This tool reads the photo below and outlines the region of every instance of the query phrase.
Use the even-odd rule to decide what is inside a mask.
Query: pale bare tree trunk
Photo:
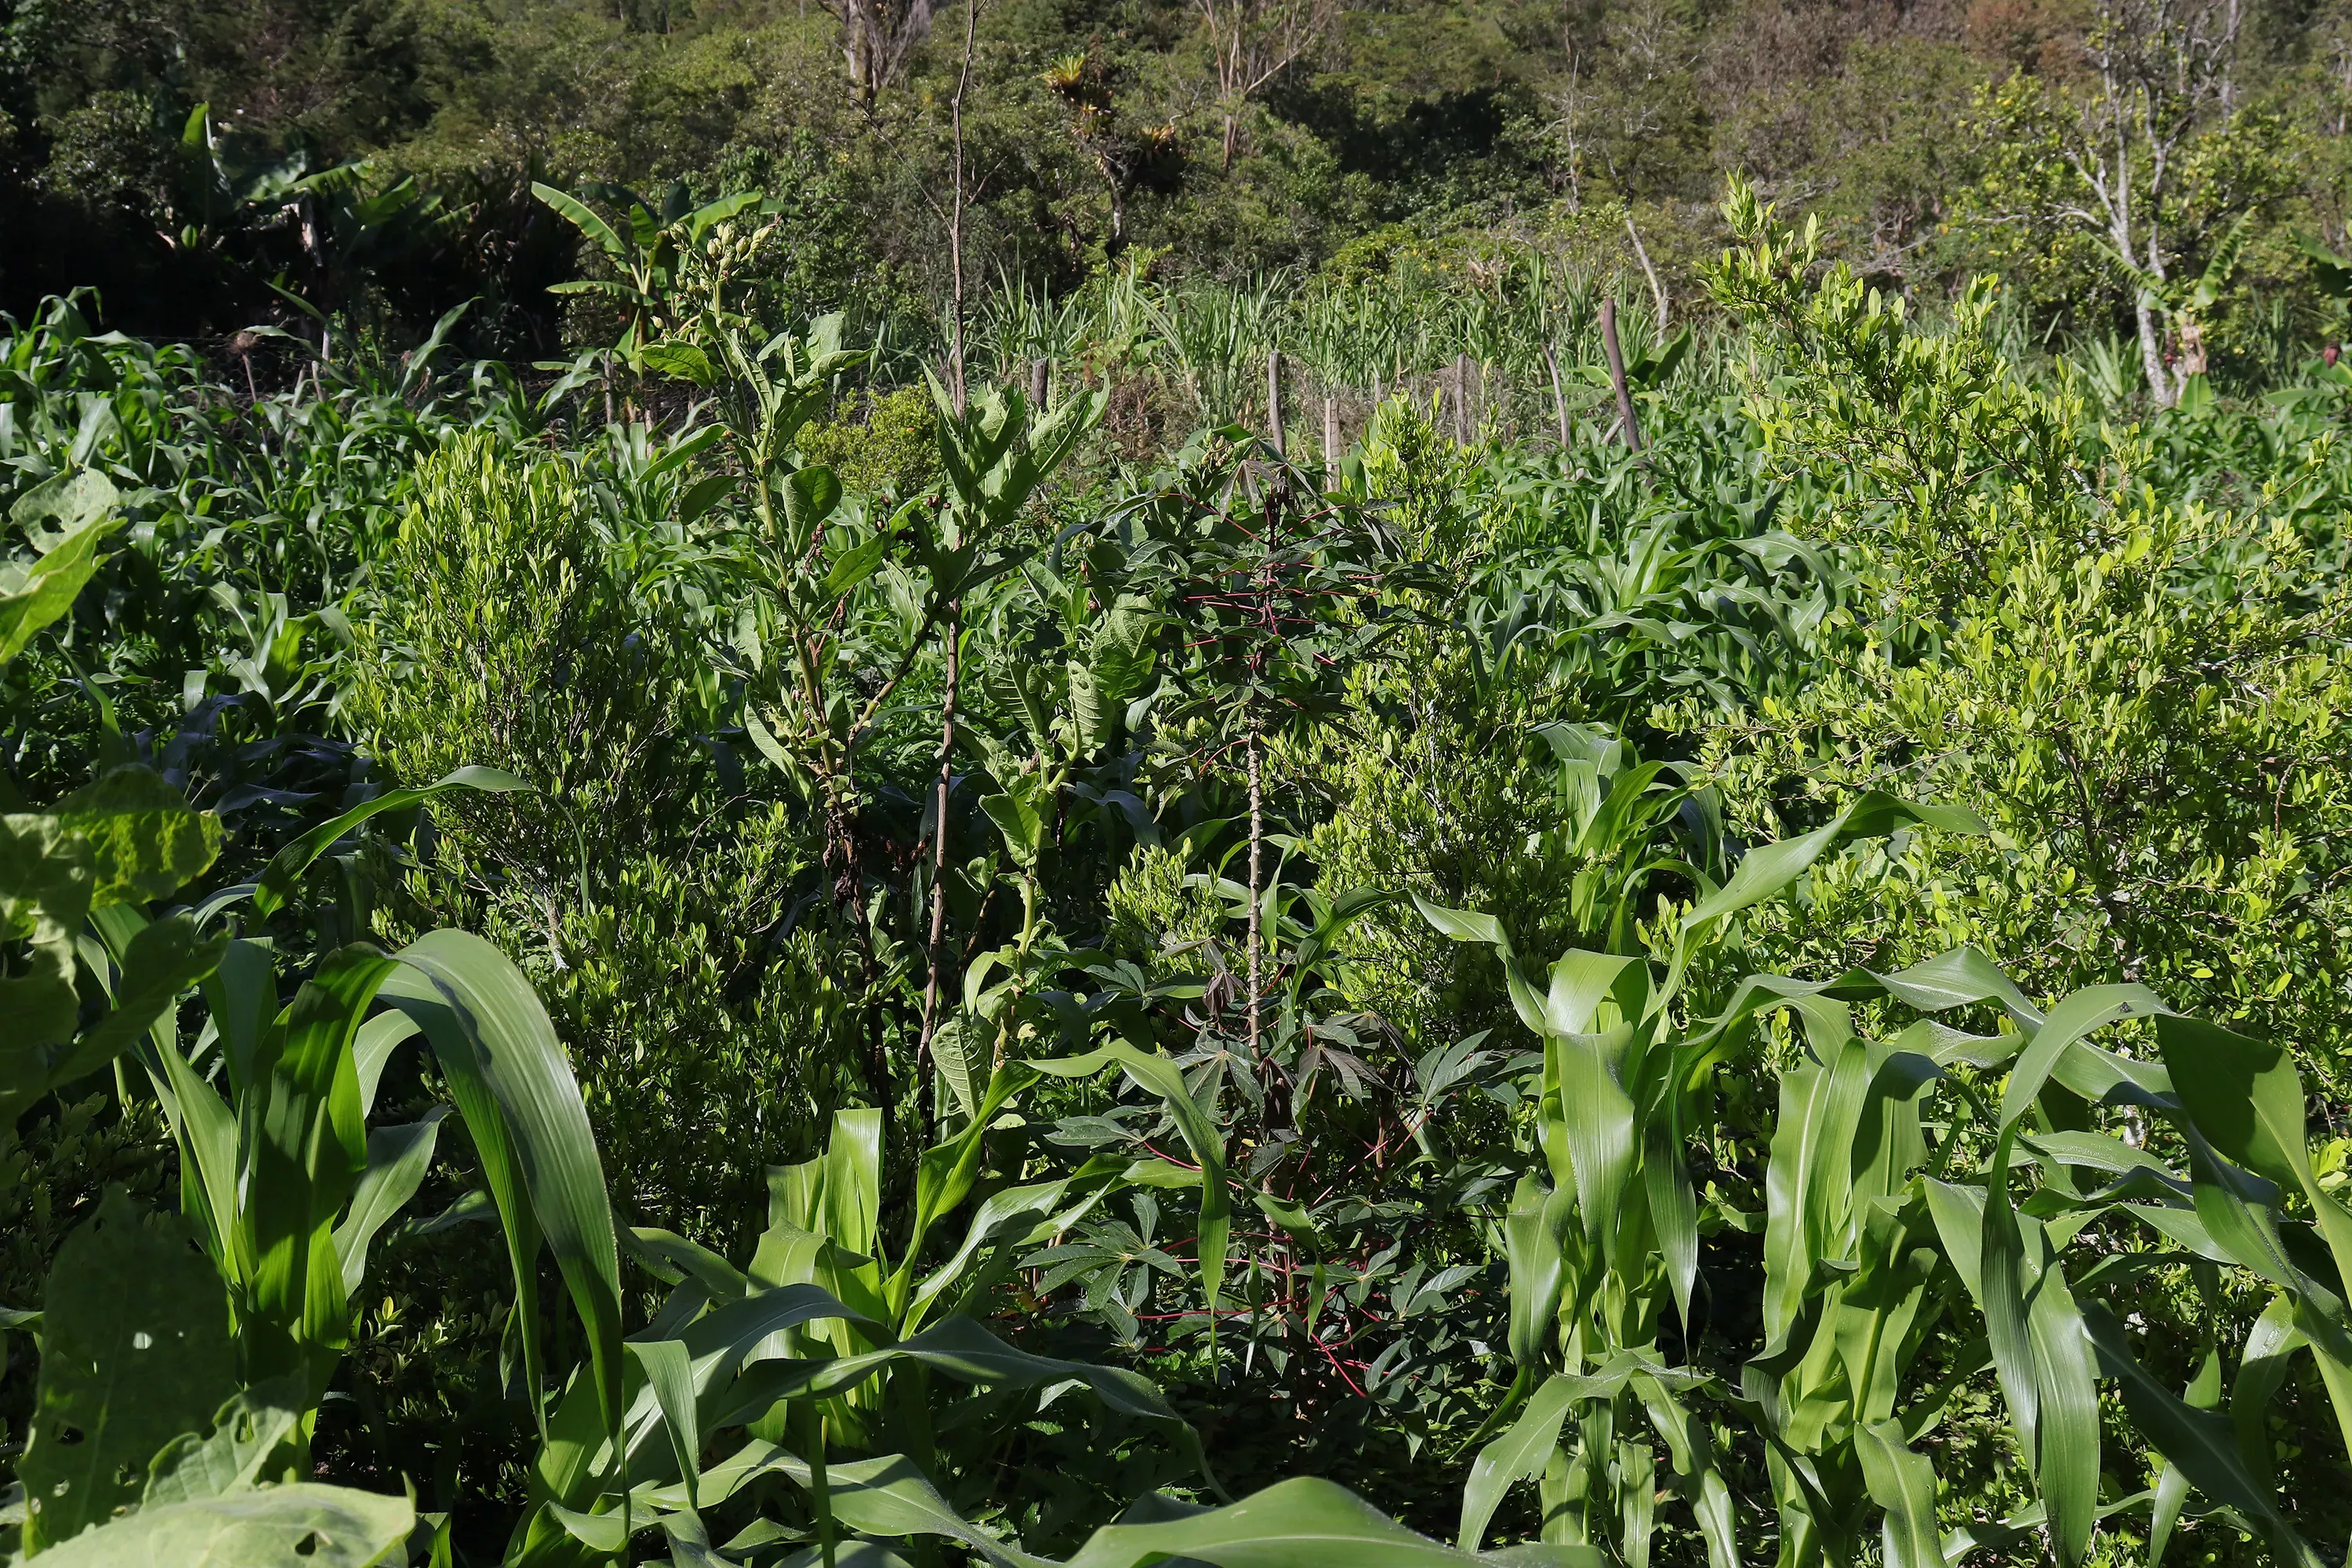
[[[1658,276],[1648,257],[1629,212],[1625,219],[1625,225],[1637,258],[1649,282],[1657,311],[1658,327],[1662,335],[1669,321],[1669,300]]]
[[[2154,302],[2145,291],[2141,291],[2135,300],[2135,316],[2145,375],[2152,395],[2160,405],[2170,406],[2177,399],[2177,391],[2172,384],[2170,373],[2165,363],[2163,350],[2163,331]]]
[[[1338,404],[1336,396],[1327,394],[1322,398],[1324,461],[1327,473],[1334,476],[1338,473],[1340,455]]]
[[[2177,404],[2189,370],[2166,363],[2166,309],[2145,279],[2167,280],[2162,209],[2181,144],[2210,110],[2227,117],[2235,102],[2231,71],[2243,0],[2102,0],[2085,50],[2097,73],[2095,94],[2084,100],[2063,154],[2090,195],[2085,203],[2058,207],[2057,216],[2102,235],[2116,255],[2140,273],[2133,308],[2145,377],[2158,404]]]

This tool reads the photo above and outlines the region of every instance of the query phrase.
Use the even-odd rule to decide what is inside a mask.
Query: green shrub
[[[698,737],[697,632],[682,612],[633,595],[599,527],[618,480],[530,446],[487,436],[457,441],[420,466],[416,497],[382,567],[345,710],[390,774],[426,782],[469,763],[502,767],[530,782],[536,793],[441,800],[436,847],[394,917],[416,925],[457,922],[488,934],[526,965],[571,1049],[601,1141],[613,1156],[616,1204],[636,1221],[698,1235],[755,1214],[762,1164],[803,1152],[837,1098],[826,1070],[838,1011],[817,937],[793,930],[795,883],[814,858],[810,840],[787,812],[731,799]]]
[[[908,496],[935,479],[940,472],[930,395],[919,384],[869,397],[855,414],[844,409],[834,420],[804,429],[798,441],[807,463],[833,468],[847,489],[865,494]]]

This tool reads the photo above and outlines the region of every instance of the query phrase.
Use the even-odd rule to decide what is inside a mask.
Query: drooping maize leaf
[[[818,1361],[762,1360],[747,1368],[729,1398],[730,1409],[718,1425],[740,1424],[780,1399],[835,1394],[854,1385],[895,1363],[912,1360],[961,1382],[998,1386],[1027,1386],[1082,1383],[1109,1409],[1161,1429],[1198,1465],[1204,1464],[1195,1433],[1169,1405],[1158,1388],[1140,1374],[1123,1369],[1038,1355],[1010,1346],[970,1317],[955,1316],[893,1345],[861,1354]]]
[[[899,1314],[903,1331],[919,1327],[941,1302],[952,1300],[952,1294],[982,1288],[1021,1249],[1047,1236],[1066,1230],[1099,1204],[1120,1184],[1137,1180],[1114,1161],[1098,1157],[1068,1176],[992,1193],[976,1210],[956,1251],[913,1287],[908,1303]],[[1161,1162],[1149,1161],[1137,1163],[1153,1174],[1175,1169]]]
[[[2188,1478],[2178,1465],[2167,1460],[2158,1478],[2151,1505],[2148,1560],[2151,1568],[2159,1563],[2189,1492]],[[2207,1352],[2184,1394],[2185,1402],[2196,1409],[2210,1411],[2218,1405],[2221,1392],[2221,1366],[2218,1344]],[[2264,1476],[2267,1468],[2249,1466],[2250,1472],[2256,1477]]]
[[[183,911],[140,926],[126,946],[111,1008],[58,1056],[48,1070],[51,1083],[65,1085],[104,1067],[165,1020],[181,994],[213,973],[227,950],[226,939],[200,937],[195,923]]]
[[[1937,1522],[1935,1470],[1928,1458],[1906,1447],[1900,1426],[1890,1422],[1858,1427],[1854,1444],[1873,1500],[1885,1511],[1881,1531],[1887,1568],[1944,1568],[1946,1561]]]
[[[354,1060],[359,1080],[362,1112],[372,1115],[379,1084],[394,1049],[419,1032],[419,1026],[404,1013],[395,1010],[380,1014],[363,1025],[353,1043]]]
[[[183,1212],[204,1225],[207,1249],[225,1279],[241,1287],[253,1272],[247,1231],[236,1224],[239,1170],[237,1117],[212,1086],[195,1074],[171,1040],[157,1045],[156,1055],[162,1069],[155,1085],[180,1147],[183,1163],[180,1185]]]
[[[637,1362],[656,1399],[666,1430],[669,1433],[680,1473],[684,1476],[689,1507],[700,1507],[697,1489],[701,1445],[701,1433],[691,1363],[685,1345],[677,1340],[627,1341],[627,1351]]]
[[[618,1246],[605,1183],[576,1079],[542,1005],[524,975],[498,949],[471,933],[446,929],[429,933],[394,955],[403,968],[384,981],[383,995],[419,1022],[433,1046],[483,1159],[486,1176],[508,1233],[521,1312],[541,1236],[551,1247],[586,1330],[604,1427],[616,1430],[624,1401]],[[531,1375],[537,1376],[536,1347],[529,1342]]]
[[[2292,1299],[2283,1294],[2273,1299],[2250,1330],[2242,1352],[2239,1372],[2230,1389],[2229,1414],[2237,1433],[2241,1456],[2251,1477],[2267,1486],[2275,1471],[2273,1445],[2268,1429],[2269,1405],[2286,1378],[2294,1352],[2306,1347],[2307,1340],[2294,1325],[2294,1309]],[[2200,1406],[2210,1409],[2219,1403],[2219,1356],[2215,1356],[2215,1397]]]
[[[1654,1428],[1668,1446],[1670,1460],[1706,1542],[1710,1568],[1738,1568],[1741,1562],[1732,1496],[1717,1458],[1708,1423],[1653,1373],[1643,1370],[1630,1378],[1630,1386],[1642,1402]]]
[[[2093,985],[2071,994],[2054,1007],[2021,1053],[2005,1086],[2001,1114],[2004,1130],[2020,1122],[2038,1100],[2063,1057],[2080,1038],[2111,1023],[2129,1018],[2154,1016],[2170,1012],[2155,994],[2137,984]]]
[[[415,1195],[429,1168],[436,1147],[439,1125],[447,1109],[436,1106],[417,1122],[368,1130],[366,1165],[352,1192],[346,1217],[331,1232],[347,1297],[356,1293],[364,1276],[369,1248],[376,1236]]]
[[[2052,1548],[2061,1563],[2070,1568],[2083,1561],[2098,1518],[2101,1436],[2094,1358],[2059,1258],[2046,1258],[2032,1293],[2027,1323],[2036,1381],[2039,1421],[2036,1480],[2048,1517]]]
[[[1567,1224],[1572,1194],[1547,1190],[1533,1172],[1520,1176],[1503,1224],[1509,1287],[1509,1347],[1514,1359],[1523,1370],[1539,1368],[1557,1329],[1557,1316],[1565,1281],[1565,1263],[1560,1242],[1561,1227]]]
[[[2030,1297],[2024,1237],[2015,1214],[2009,1184],[2010,1154],[2014,1143],[2014,1131],[2001,1135],[1987,1175],[1979,1255],[1980,1304],[1986,1319],[1987,1333],[1999,1380],[2030,1469],[2039,1479],[2042,1449],[2039,1438],[2042,1389],[2029,1323]]]
[[[1832,847],[1850,840],[1884,837],[1903,826],[1920,826],[1979,836],[1988,830],[1982,819],[1963,807],[1917,805],[1873,790],[1857,798],[1824,826],[1799,837],[1756,847],[1743,857],[1724,887],[1689,910],[1679,923],[1686,938],[1734,913],[1782,893]]]
[[[1277,1484],[1232,1505],[1178,1516],[1162,1503],[1149,1522],[1122,1522],[1097,1530],[1066,1563],[1066,1568],[1139,1568],[1172,1557],[1188,1558],[1226,1568],[1327,1568],[1338,1562],[1362,1568],[1457,1568],[1479,1560],[1411,1531],[1332,1482],[1315,1478],[1302,1478]],[[1596,1567],[1604,1560],[1591,1549],[1546,1546],[1537,1560]]]
[[[1485,1446],[1474,1462],[1464,1488],[1457,1547],[1467,1553],[1478,1551],[1491,1517],[1512,1485],[1538,1475],[1551,1459],[1566,1416],[1576,1405],[1587,1399],[1609,1397],[1623,1385],[1632,1369],[1630,1360],[1598,1376],[1553,1374],[1528,1398],[1514,1426]]]
[[[508,773],[483,766],[461,767],[431,784],[391,790],[345,812],[293,840],[274,858],[252,889],[251,901],[257,920],[265,920],[286,903],[302,875],[331,845],[376,815],[416,804],[448,790],[463,787],[495,793],[530,790],[533,786]]]
[[[2124,1329],[2105,1309],[2093,1304],[2082,1310],[2082,1318],[2104,1376],[2115,1379],[2141,1436],[2187,1476],[2189,1483],[2214,1501],[2234,1509],[2266,1528],[2280,1559],[2299,1568],[2322,1568],[2322,1560],[2278,1510],[2273,1500],[2244,1469],[2229,1420],[2219,1415],[2195,1409],[2146,1371],[2132,1352]]]
[[[2305,1096],[2290,1055],[2283,1047],[2241,1036],[2201,1020],[2172,1016],[2158,1020],[2158,1040],[2180,1105],[2203,1136],[2220,1153],[2289,1191],[2300,1191],[2312,1206],[2318,1227],[2335,1259],[2340,1281],[2352,1288],[2352,1214],[2319,1184],[2305,1145]]]

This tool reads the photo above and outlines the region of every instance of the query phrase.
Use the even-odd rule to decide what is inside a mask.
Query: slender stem
[[[1259,732],[1254,720],[1246,745],[1247,784],[1250,821],[1248,887],[1250,897],[1246,948],[1248,999],[1247,1004],[1248,1037],[1253,1064],[1261,1059],[1261,859],[1263,830]]]
[[[818,1401],[812,1396],[802,1401],[803,1458],[809,1468],[811,1500],[816,1521],[823,1568],[835,1568],[835,1524],[831,1508],[823,1415]]]
[[[926,1147],[935,1141],[936,1124],[935,1060],[932,1052],[943,960],[946,913],[945,892],[952,761],[960,672],[961,601],[950,607],[947,619],[947,659],[933,850],[932,903],[929,938],[929,968],[919,1054],[919,1089]]]
[[[1636,256],[1650,285],[1658,313],[1658,325],[1661,334],[1665,331],[1669,317],[1669,300],[1642,242],[1630,213],[1625,216],[1625,225]]]
[[[967,406],[965,323],[965,279],[963,261],[963,216],[965,197],[965,152],[962,111],[973,56],[978,0],[967,0],[967,26],[959,77],[951,108],[953,126],[953,216],[950,230],[953,296],[952,388],[955,410],[961,416]]]

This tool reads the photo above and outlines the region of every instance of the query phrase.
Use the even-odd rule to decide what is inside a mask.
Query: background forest
[[[1306,1568],[2336,1563],[2352,1551],[2352,568],[2350,11],[2286,4],[1358,7],[1311,0],[1055,10],[1030,0],[733,9],[0,2],[0,1557],[107,1563]]]
[[[960,103],[970,208],[961,248],[973,287],[1009,278],[1059,293],[1125,259],[1163,279],[1353,276],[1406,251],[1441,257],[1487,241],[1538,245],[1657,277],[1686,300],[1724,236],[1716,206],[1728,172],[1822,218],[1827,248],[1878,285],[1943,292],[1979,270],[2002,274],[2039,342],[2130,331],[2135,287],[2107,251],[2166,276],[2200,274],[2236,219],[2251,214],[2236,289],[2210,324],[2210,353],[2267,374],[2292,363],[2318,301],[2291,235],[2344,244],[2345,124],[2352,108],[2352,13],[2328,0],[2149,1],[2118,22],[2089,0],[1948,0],[1861,5],[1791,0],[1429,5],[1278,0],[1097,5],[899,0],[577,5],[526,0],[9,0],[0,14],[0,305],[23,317],[44,295],[94,285],[122,329],[181,338],[233,333],[279,309],[270,281],[415,340],[448,305],[478,298],[459,342],[510,359],[553,353],[566,328],[543,289],[583,266],[572,232],[530,196],[530,183],[764,191],[790,216],[790,238],[756,268],[762,303],[797,320],[837,310],[910,351],[933,347],[950,280],[950,208]],[[2139,84],[2160,89],[2138,191],[2116,186],[2115,133]]]

